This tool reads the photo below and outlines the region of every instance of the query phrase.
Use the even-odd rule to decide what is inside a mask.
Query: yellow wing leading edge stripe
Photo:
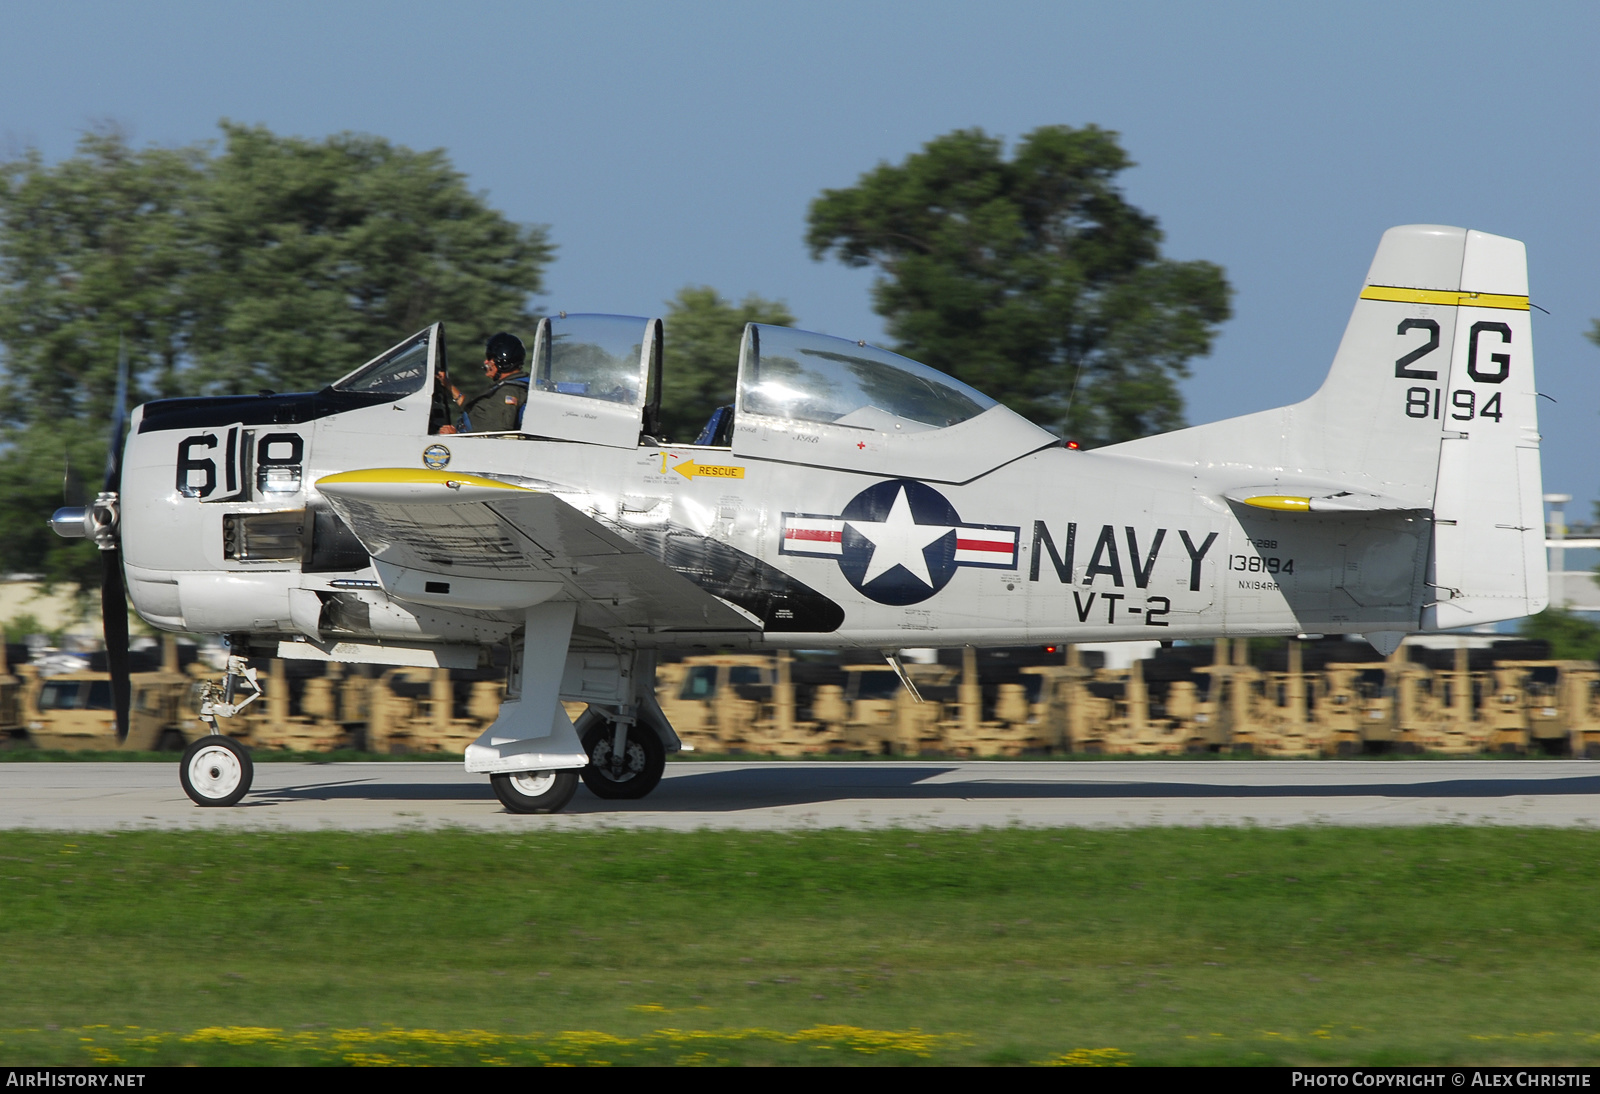
[[[482,476],[452,472],[405,468],[376,468],[337,473],[316,480],[318,485],[398,483],[396,484],[460,484],[487,488],[527,490],[529,488]]]
[[[1368,286],[1360,294],[1360,299],[1449,306],[1465,306],[1527,311],[1530,307],[1528,296],[1470,292],[1459,290],[1433,290],[1385,286]]]

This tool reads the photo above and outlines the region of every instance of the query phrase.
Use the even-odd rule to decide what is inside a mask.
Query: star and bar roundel
[[[856,495],[838,515],[784,513],[780,554],[834,558],[853,587],[872,600],[891,606],[920,603],[943,589],[961,566],[1012,570],[1016,567],[1020,527],[965,524],[949,501],[935,489],[915,480],[897,479],[877,483]]]

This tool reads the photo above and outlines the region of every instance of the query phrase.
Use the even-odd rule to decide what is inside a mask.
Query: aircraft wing
[[[578,601],[580,623],[609,629],[617,627],[653,630],[760,631],[757,618],[704,590],[552,492],[481,476],[416,469],[382,468],[341,473],[319,479],[317,488],[371,555],[387,592],[399,599],[461,610],[510,611],[552,599]]]

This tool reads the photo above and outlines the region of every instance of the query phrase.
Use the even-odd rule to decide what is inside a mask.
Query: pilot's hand
[[[442,425],[437,432],[440,434],[456,434],[457,430],[456,427],[449,425]]]

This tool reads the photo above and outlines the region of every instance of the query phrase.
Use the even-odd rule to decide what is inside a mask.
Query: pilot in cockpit
[[[523,406],[528,396],[529,377],[525,370],[526,352],[522,340],[504,331],[491,335],[486,344],[483,366],[491,387],[469,401],[442,371],[438,374],[439,382],[449,385],[449,397],[463,410],[455,425],[443,425],[438,429],[441,434],[472,432],[508,432],[518,429]]]

